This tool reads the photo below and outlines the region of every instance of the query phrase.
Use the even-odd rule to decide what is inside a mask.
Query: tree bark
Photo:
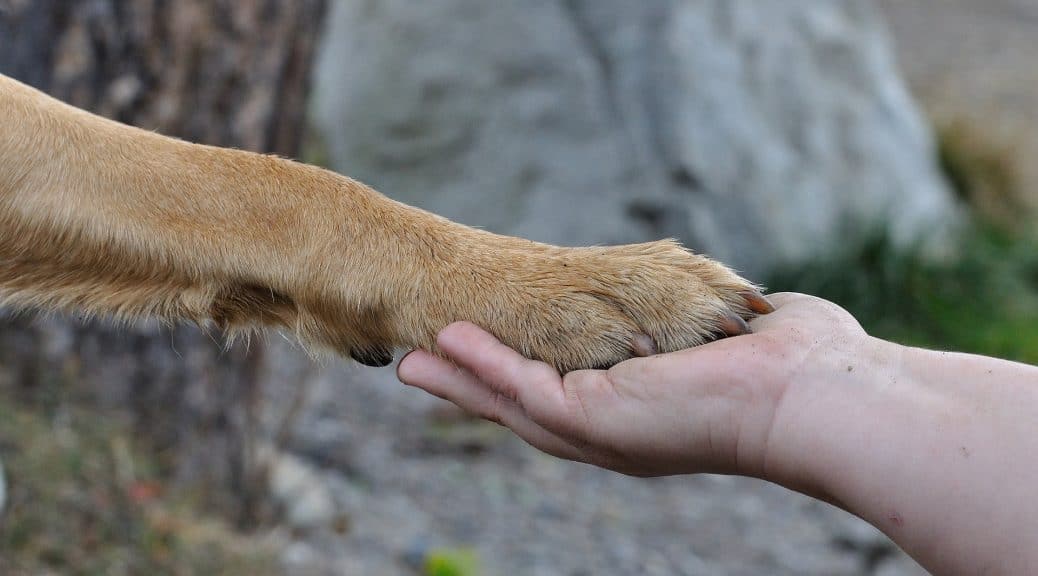
[[[301,147],[313,56],[325,11],[325,0],[0,0],[0,72],[32,85],[74,105],[123,122],[196,142],[295,156]],[[143,326],[124,329],[98,321],[9,317],[0,322],[0,384],[50,407],[81,398],[130,409],[141,435],[163,454],[173,479],[215,489],[209,495],[245,523],[255,514],[255,489],[249,446],[262,390],[263,359],[261,343],[225,347],[218,338],[192,327]]]

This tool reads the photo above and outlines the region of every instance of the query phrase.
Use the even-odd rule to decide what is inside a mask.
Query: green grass
[[[932,348],[970,352],[1038,364],[1038,241],[990,227],[972,229],[962,241],[960,254],[951,261],[935,262],[912,251],[899,250],[882,237],[861,244],[831,258],[785,271],[771,278],[767,285],[774,291],[793,291],[809,293],[838,303],[852,313],[872,335],[902,343]]]
[[[129,427],[109,415],[67,404],[51,408],[24,405],[0,393],[0,446],[8,487],[8,501],[0,520],[0,574],[134,575],[197,574],[256,575],[273,574],[273,552],[258,542],[236,534],[222,523],[196,513],[193,507],[165,490],[147,453],[136,448]]]
[[[424,576],[475,576],[480,574],[478,557],[475,551],[467,548],[440,548],[431,551],[425,559],[422,572]]]
[[[872,335],[904,343],[939,349],[965,351],[1038,364],[1038,236],[1031,232],[1037,215],[1025,209],[1017,161],[1012,148],[988,138],[982,128],[963,122],[952,122],[937,128],[937,161],[956,197],[969,209],[976,223],[959,238],[957,254],[950,260],[936,261],[910,249],[898,248],[881,235],[847,248],[827,260],[814,262],[778,273],[766,283],[774,291],[795,291],[809,293],[836,302],[850,311]]]

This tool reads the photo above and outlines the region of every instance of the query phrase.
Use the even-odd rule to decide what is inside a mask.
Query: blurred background
[[[851,310],[874,335],[914,344],[1038,362],[1038,247],[1032,233],[1038,196],[1038,71],[1038,5],[1032,0],[788,0],[780,3],[745,0],[242,0],[0,0],[0,71],[83,108],[135,125],[200,142],[275,153],[319,164],[367,182],[391,196],[475,226],[561,244],[623,243],[672,236],[735,267],[772,289],[804,291],[834,300]],[[838,510],[762,482],[718,476],[640,480],[560,461],[533,451],[498,427],[477,421],[396,382],[392,372],[336,361],[315,364],[277,335],[234,347],[194,327],[145,324],[126,330],[69,317],[4,314],[0,320],[0,574],[28,574],[671,575],[915,575],[925,573],[878,532]]]

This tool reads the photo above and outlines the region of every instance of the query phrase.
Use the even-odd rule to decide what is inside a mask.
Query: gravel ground
[[[294,517],[295,538],[282,556],[289,574],[414,574],[428,552],[446,547],[476,551],[481,575],[629,575],[633,574],[744,575],[909,575],[926,574],[873,528],[832,507],[759,481],[710,475],[662,479],[636,479],[548,457],[525,445],[502,428],[464,418],[438,400],[396,383],[392,371],[333,365],[315,378],[288,450],[312,473],[310,494],[325,492],[328,497],[305,500],[290,492],[282,495],[287,515]],[[287,407],[294,386],[273,389],[269,405]],[[280,349],[282,366],[299,359]]]

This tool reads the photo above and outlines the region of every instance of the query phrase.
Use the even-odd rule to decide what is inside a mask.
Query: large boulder
[[[861,236],[886,229],[900,243],[941,236],[957,218],[956,207],[935,165],[931,135],[900,79],[884,27],[871,3],[863,0],[642,0],[423,0],[335,1],[316,74],[315,124],[322,129],[333,169],[370,183],[389,195],[471,225],[559,244],[619,243],[673,236],[760,279],[778,264],[807,260]]]

